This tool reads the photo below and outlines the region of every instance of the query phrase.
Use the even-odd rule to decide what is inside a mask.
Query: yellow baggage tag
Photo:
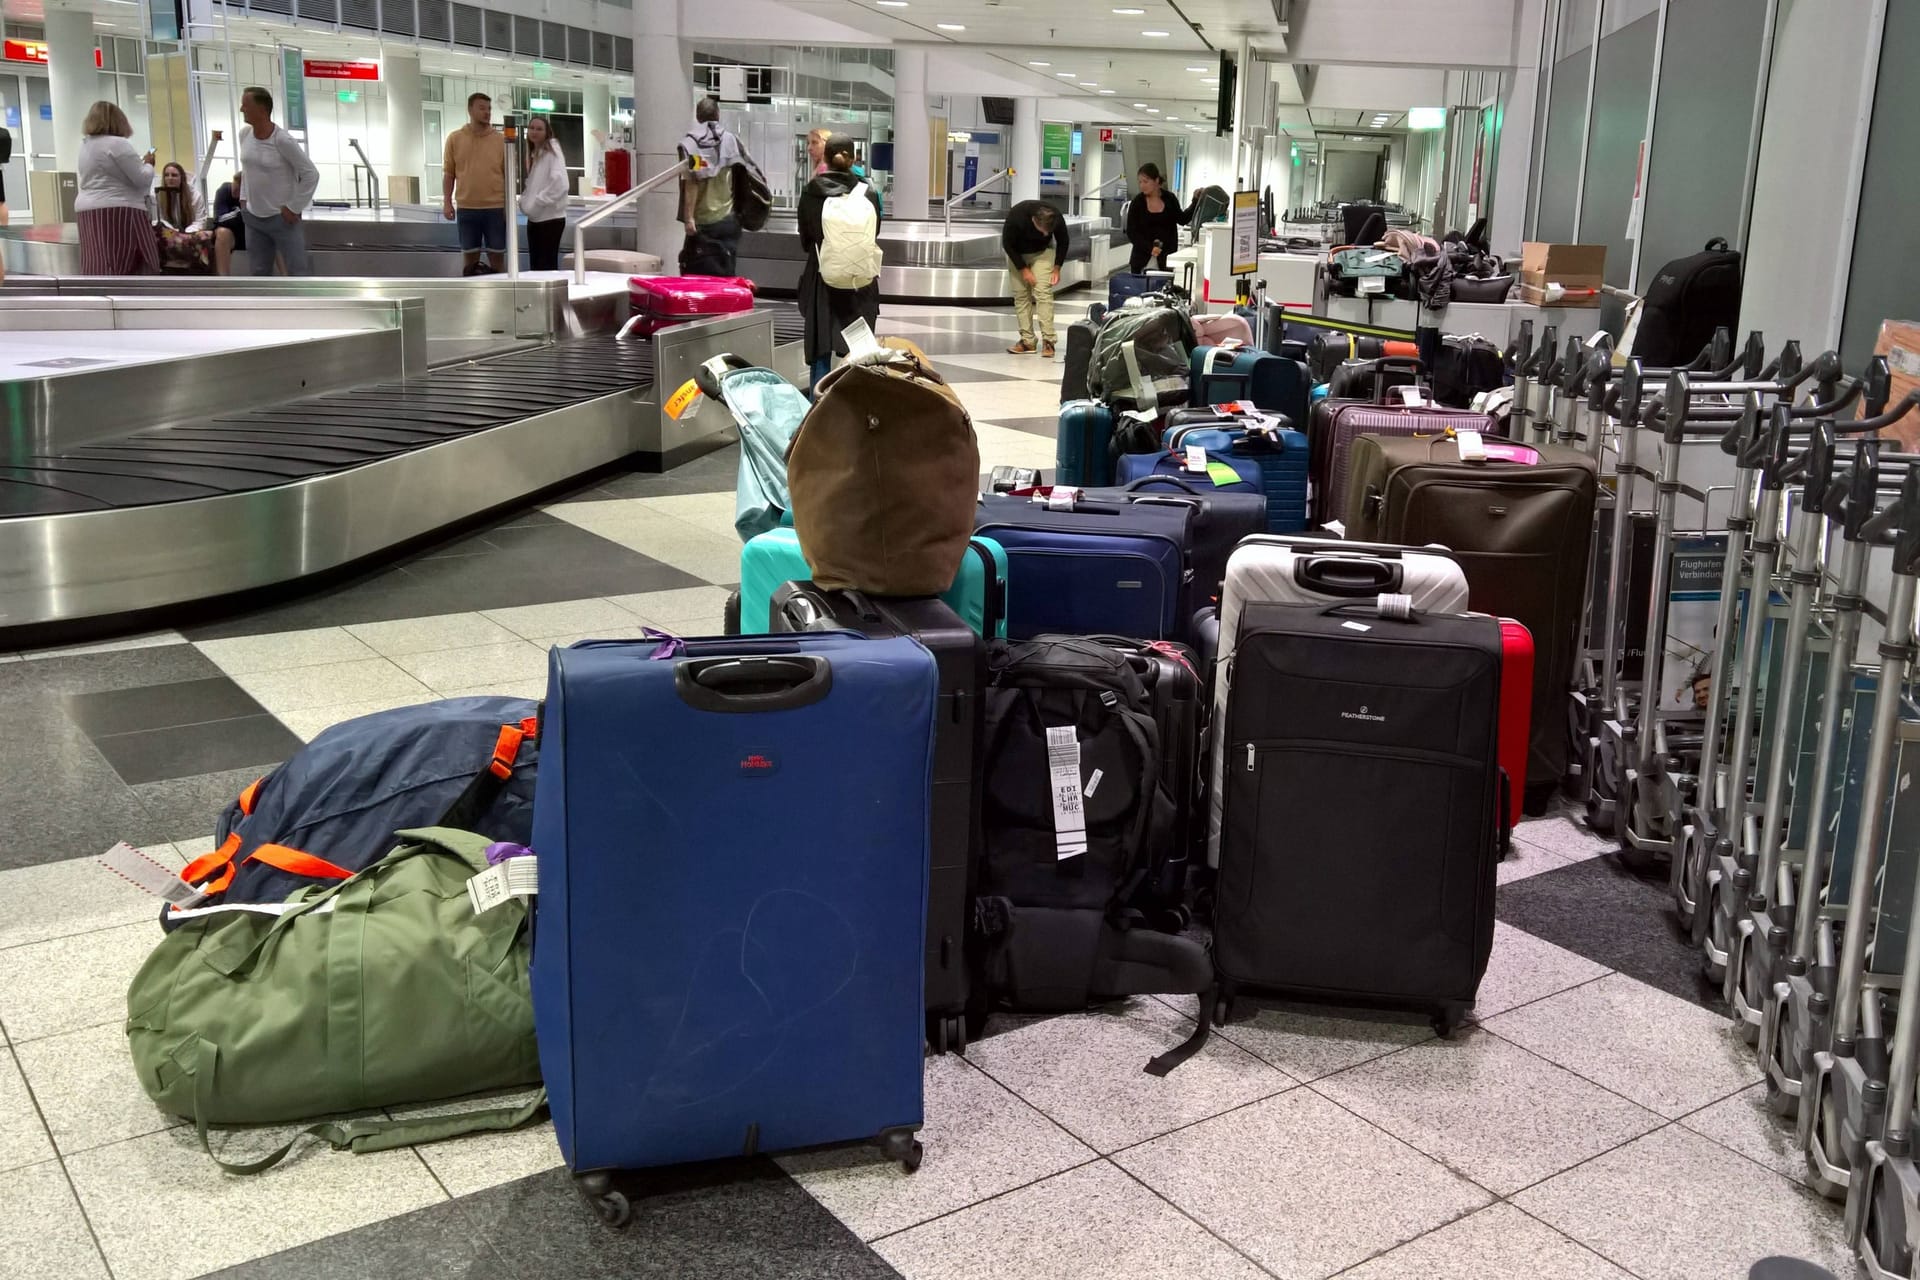
[[[663,411],[671,420],[678,421],[695,407],[703,397],[694,380],[689,379],[676,390],[663,406]]]

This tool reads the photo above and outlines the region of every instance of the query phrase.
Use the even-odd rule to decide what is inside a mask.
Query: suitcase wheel
[[[1465,1021],[1468,1009],[1464,1006],[1448,1006],[1434,1013],[1431,1024],[1436,1035],[1443,1040],[1451,1039],[1456,1031]]]
[[[742,604],[741,591],[735,590],[729,594],[723,609],[723,634],[727,636],[737,636],[741,634],[741,620]]]
[[[969,1037],[968,1019],[962,1014],[938,1015],[929,1015],[927,1035],[928,1045],[933,1054],[954,1053],[964,1055]]]
[[[605,1171],[596,1171],[575,1176],[576,1187],[596,1214],[610,1227],[623,1228],[631,1217],[631,1205],[626,1195],[612,1187],[610,1174]]]
[[[904,1172],[910,1174],[917,1171],[923,1161],[924,1149],[911,1130],[897,1129],[886,1131],[879,1136],[878,1144],[886,1159],[899,1162]]]

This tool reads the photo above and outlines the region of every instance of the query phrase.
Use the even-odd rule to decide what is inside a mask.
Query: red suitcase
[[[630,277],[630,304],[637,321],[633,331],[647,336],[668,325],[705,317],[750,311],[754,304],[754,285],[750,280],[734,277],[695,276]]]
[[[1534,672],[1534,643],[1530,631],[1521,623],[1511,618],[1500,618],[1503,659],[1500,690],[1497,757],[1508,784],[1502,790],[1508,806],[1507,827],[1509,831],[1521,822],[1529,757],[1530,721]]]

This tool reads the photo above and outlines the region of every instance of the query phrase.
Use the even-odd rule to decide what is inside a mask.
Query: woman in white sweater
[[[75,204],[83,275],[134,275],[155,273],[158,268],[158,251],[150,205],[155,179],[153,151],[138,154],[129,140],[134,130],[123,111],[113,102],[99,101],[92,106],[83,125],[84,137],[78,164],[78,192]]]
[[[530,271],[555,271],[559,270],[559,248],[566,226],[566,209],[570,191],[565,157],[547,116],[535,115],[530,118],[527,128],[528,160],[519,207],[526,218]]]

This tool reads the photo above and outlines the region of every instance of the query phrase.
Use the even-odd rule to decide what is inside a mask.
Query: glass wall
[[[1920,79],[1911,72],[1920,56],[1920,4],[1888,5],[1855,234],[1840,346],[1848,370],[1862,369],[1873,350],[1882,320],[1890,319],[1920,320],[1920,264],[1913,253],[1915,209],[1920,206],[1920,133],[1914,123],[1920,110]]]
[[[1535,240],[1562,242],[1574,240],[1579,182],[1586,128],[1588,84],[1591,70],[1593,21],[1597,0],[1560,0],[1551,59],[1551,84],[1547,94],[1545,132],[1539,162],[1540,170],[1532,228]]]
[[[1596,66],[1578,225],[1578,241],[1607,246],[1605,279],[1609,284],[1626,288],[1632,275],[1632,246],[1626,235],[1635,193],[1642,144],[1645,138],[1659,18],[1656,0],[1606,0]]]

